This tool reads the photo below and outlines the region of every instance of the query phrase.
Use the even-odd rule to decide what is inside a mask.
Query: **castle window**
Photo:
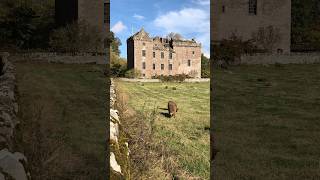
[[[257,0],[249,0],[249,14],[252,15],[257,15]]]
[[[156,53],[154,51],[153,53],[153,58],[157,57],[156,56]]]
[[[156,68],[156,65],[154,63],[153,65],[153,70],[157,69]]]
[[[190,68],[191,64],[191,60],[188,60],[188,65]]]
[[[146,69],[146,63],[144,61],[142,64],[142,69]]]
[[[169,55],[169,59],[172,59],[172,53],[170,51]]]
[[[169,64],[169,70],[172,70],[172,64]]]
[[[277,53],[280,54],[284,53],[283,52],[283,49],[277,49]]]
[[[225,6],[223,4],[222,9],[222,13],[225,13]]]
[[[146,50],[142,50],[142,56],[145,57],[146,55]]]
[[[164,64],[161,64],[161,70],[164,70]]]
[[[143,46],[145,46],[145,43],[143,41]]]
[[[145,74],[141,74],[143,75],[144,78],[145,76]]]
[[[194,50],[193,52],[192,50],[192,54],[195,54]]]
[[[164,59],[164,52],[161,52],[161,58]]]

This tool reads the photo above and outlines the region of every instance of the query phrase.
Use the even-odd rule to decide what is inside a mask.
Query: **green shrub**
[[[81,22],[69,24],[64,27],[54,30],[50,37],[50,41],[49,44],[53,49],[54,50],[60,52],[98,52],[101,50],[103,42],[102,37],[97,28],[93,26],[90,25],[84,21],[81,21]]]
[[[188,75],[193,78],[197,77],[198,73],[199,72],[195,70],[191,70],[193,71],[190,71]]]
[[[201,72],[201,77],[204,78],[210,78],[210,69],[203,69]]]
[[[128,78],[140,78],[141,76],[141,72],[139,70],[135,69],[131,69],[127,71],[126,70],[125,77]]]
[[[203,54],[201,56],[201,77],[204,78],[210,78],[210,59],[208,58]]]
[[[252,54],[259,51],[255,45],[254,46],[253,40],[250,40],[244,41],[240,38],[233,34],[229,39],[224,39],[219,43],[221,44],[213,45],[214,52],[212,56],[215,63],[221,61],[227,65],[229,65],[238,61],[240,61],[241,56],[244,54]]]
[[[152,79],[158,79],[162,81],[163,82],[183,82],[185,79],[190,78],[192,78],[188,75],[184,74],[179,74],[177,75],[173,75],[175,76],[169,75],[170,76],[160,75],[152,76]]]
[[[124,77],[126,72],[126,67],[119,63],[114,63],[116,64],[111,64],[110,67],[110,76],[113,77]]]

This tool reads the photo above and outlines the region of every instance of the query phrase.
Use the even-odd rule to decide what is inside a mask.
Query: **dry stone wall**
[[[126,139],[121,128],[121,123],[118,110],[115,109],[115,104],[117,100],[115,85],[113,81],[114,80],[111,80],[110,91],[110,123],[109,121],[110,127],[110,163],[111,179],[130,179],[129,164],[129,149],[128,144],[125,139]]]
[[[18,105],[15,94],[16,90],[15,73],[15,69],[12,63],[8,59],[9,53],[1,53],[0,56],[1,73],[0,74],[0,180],[5,180],[9,179],[18,180],[25,180],[30,179],[30,174],[26,172],[27,164],[27,159],[23,154],[19,152],[15,152],[14,143],[15,130],[19,123],[17,117],[18,109]]]

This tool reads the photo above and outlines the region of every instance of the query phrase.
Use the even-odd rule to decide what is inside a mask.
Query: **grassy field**
[[[144,114],[147,117],[153,118],[151,119],[146,118],[145,120],[152,124],[152,135],[153,141],[163,145],[175,160],[179,168],[191,177],[197,177],[203,179],[209,179],[210,172],[209,153],[210,146],[209,139],[210,114],[209,111],[209,83],[133,83],[117,81],[117,89],[119,89],[129,96],[128,105],[133,108],[136,112]],[[179,109],[176,118],[168,118],[166,114],[168,113],[167,108],[167,104],[170,99],[176,102]],[[163,177],[158,177],[158,179],[166,179]]]
[[[19,98],[21,126],[20,137],[19,141],[23,142],[20,148],[24,151],[28,159],[33,179],[94,179],[104,179],[105,139],[106,126],[105,119],[106,86],[103,74],[103,66],[91,65],[71,65],[38,63],[16,63],[17,73],[17,82]]]
[[[220,70],[215,70],[215,87],[216,89],[214,102],[216,120],[214,130],[217,147],[220,151],[216,157],[214,171],[214,179],[220,180],[229,179],[295,179],[299,180],[306,179],[320,179],[320,69],[320,65],[273,65],[268,67],[258,66],[249,66],[231,67],[228,71]]]

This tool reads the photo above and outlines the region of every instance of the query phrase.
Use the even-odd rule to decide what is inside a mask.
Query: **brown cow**
[[[170,119],[173,115],[175,118],[175,115],[178,110],[176,103],[172,101],[169,101],[168,104],[168,109],[170,117]]]

